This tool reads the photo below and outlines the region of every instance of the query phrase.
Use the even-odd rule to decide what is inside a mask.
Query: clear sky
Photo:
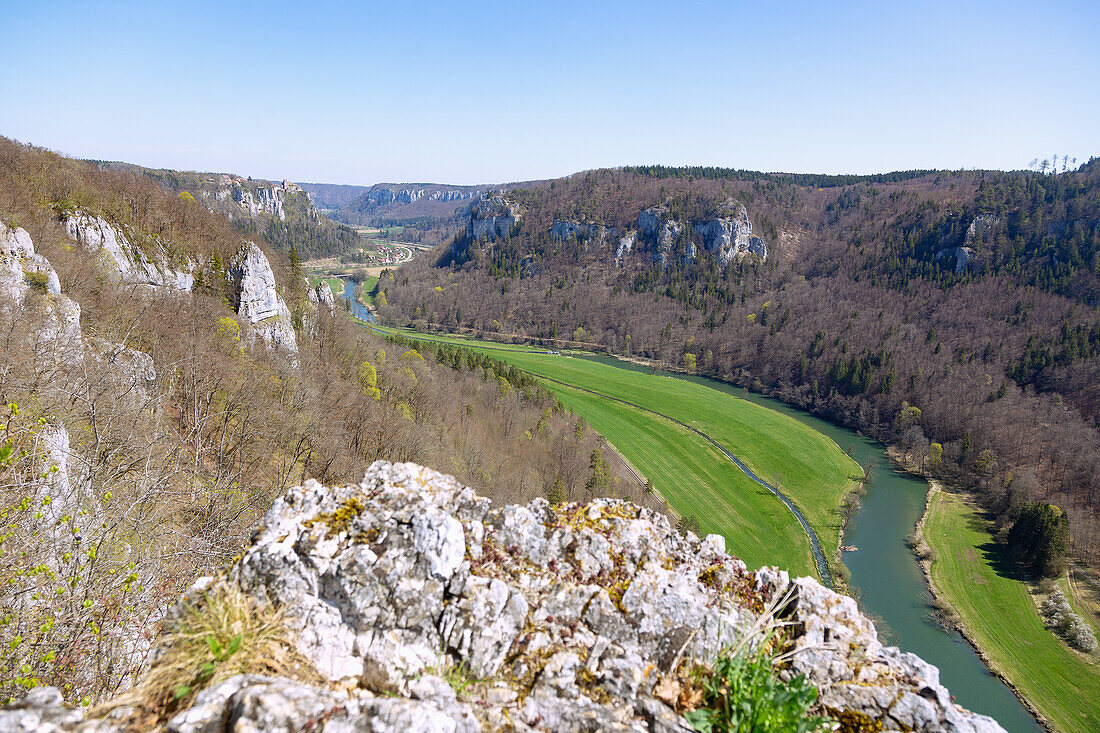
[[[123,160],[156,167],[224,171],[266,178],[365,184],[382,181],[498,182],[554,177],[589,168],[641,163],[702,164],[775,171],[872,172],[913,168],[1022,168],[1035,157],[1100,155],[1100,1],[987,2],[634,0],[426,2],[201,1],[81,2],[0,0],[0,134],[80,157]]]

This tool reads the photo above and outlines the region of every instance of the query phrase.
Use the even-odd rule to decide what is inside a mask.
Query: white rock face
[[[36,318],[36,332],[32,344],[36,360],[74,364],[83,359],[83,340],[80,323],[80,306],[73,300],[61,294],[59,278],[46,258],[35,252],[30,234],[21,228],[10,228],[0,221],[0,309],[10,315],[17,314],[19,318]],[[27,310],[26,299],[38,285],[32,283],[32,277],[41,281],[44,297],[34,302],[37,311]]]
[[[335,299],[331,289],[327,282],[321,281],[316,287],[309,290],[308,297],[311,302],[322,304],[328,307],[330,311],[334,311],[336,307]]]
[[[632,252],[637,238],[637,232],[632,230],[619,240],[614,256],[616,263],[621,264],[622,258]]]
[[[668,218],[668,208],[662,205],[649,208],[640,212],[637,223],[639,238],[651,246],[653,261],[660,263],[662,267],[666,267],[671,256],[677,240],[684,231],[684,223],[676,219]],[[694,257],[694,248],[690,247],[685,253],[685,261],[690,262]]]
[[[581,237],[586,238],[603,237],[605,233],[611,230],[601,224],[593,223],[584,223],[567,219],[554,219],[550,229],[550,234],[558,239],[565,240]]]
[[[888,731],[1004,733],[993,720],[955,707],[931,664],[879,643],[872,623],[858,612],[855,602],[807,578],[791,581],[786,573],[767,567],[753,575],[714,538],[681,537],[664,517],[622,501],[602,500],[553,508],[540,498],[525,506],[496,507],[453,479],[417,465],[377,462],[358,485],[329,489],[315,482],[292,489],[266,514],[251,546],[228,575],[261,602],[276,601],[285,609],[299,649],[330,681],[354,684],[317,686],[274,677],[241,674],[208,687],[166,725],[177,733],[232,730],[302,730],[320,720],[324,730],[385,732],[481,730],[663,732],[691,730],[673,708],[682,689],[677,672],[712,659],[749,632],[763,604],[772,604],[792,634],[793,656],[787,675],[805,673],[820,688],[823,706],[832,713],[856,712]],[[82,719],[66,718],[58,696],[38,693],[0,712],[0,730],[25,720],[48,721],[61,730],[76,730]],[[461,701],[437,671],[461,667],[472,682]],[[108,721],[96,721],[98,731],[112,730]]]
[[[82,244],[87,250],[102,252],[123,282],[127,283],[166,287],[190,293],[194,284],[193,274],[186,270],[175,270],[169,266],[167,253],[163,249],[151,259],[145,252],[133,245],[122,231],[102,217],[94,216],[79,211],[65,217],[63,224],[70,238]]]
[[[268,346],[296,353],[298,349],[289,310],[283,300],[278,296],[275,278],[268,259],[261,249],[252,242],[248,242],[238,251],[226,273],[236,289],[238,301],[238,314],[247,320],[253,330]]]
[[[258,204],[261,210],[273,214],[281,221],[285,221],[286,217],[283,208],[283,203],[285,195],[285,190],[281,188],[268,188],[262,187],[258,189],[259,200]]]
[[[145,352],[101,339],[93,338],[88,339],[86,352],[89,359],[102,366],[103,374],[100,378],[116,395],[116,400],[148,408],[150,396],[155,393],[157,375],[152,357]]]
[[[27,231],[21,228],[10,228],[0,221],[0,295],[12,301],[18,302],[22,300],[32,286],[28,281],[28,274],[35,273],[44,278],[46,293],[57,296],[61,293],[59,278],[45,257],[35,253],[30,235]]]
[[[975,262],[982,242],[999,222],[998,217],[988,214],[981,214],[974,218],[968,227],[963,246],[940,249],[933,259],[938,262],[945,259],[955,259],[955,275],[963,272]]]
[[[524,212],[522,207],[501,195],[494,195],[479,201],[472,206],[467,234],[473,239],[491,242],[509,236],[515,226],[521,219]]]
[[[725,205],[725,215],[705,222],[692,222],[692,229],[702,237],[705,248],[715,254],[722,268],[734,260],[740,260],[749,255],[757,256],[762,262],[768,255],[767,246],[763,239],[753,235],[747,211],[741,203],[730,200]],[[663,204],[641,211],[638,218],[638,238],[653,247],[653,259],[665,266],[674,249],[675,244],[687,225],[683,222],[669,217],[669,208]],[[696,255],[694,242],[688,242],[684,244],[683,261],[688,264],[694,260]]]
[[[725,266],[735,259],[739,260],[750,254],[756,256],[762,261],[768,258],[767,246],[763,239],[752,235],[752,226],[745,206],[738,202],[731,202],[726,205],[731,209],[729,215],[712,220],[694,227],[702,236],[706,249],[716,255],[721,266]]]

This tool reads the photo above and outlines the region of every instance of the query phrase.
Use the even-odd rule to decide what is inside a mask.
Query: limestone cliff
[[[80,243],[89,251],[101,253],[103,261],[124,283],[164,287],[190,292],[195,282],[189,267],[174,269],[165,247],[157,240],[144,250],[136,246],[122,229],[100,216],[93,216],[80,210],[64,216],[62,223],[69,237]]]
[[[316,668],[322,683],[251,674],[214,679],[166,724],[175,733],[228,730],[425,731],[684,731],[691,670],[704,667],[735,644],[758,645],[761,625],[771,619],[789,629],[790,666],[782,675],[805,674],[819,689],[821,710],[845,722],[842,730],[1002,733],[995,721],[958,708],[939,681],[938,670],[915,656],[881,644],[870,621],[859,613],[855,603],[808,578],[793,580],[773,568],[750,573],[741,561],[725,553],[722,537],[681,536],[664,517],[617,499],[552,507],[540,498],[524,506],[497,507],[451,478],[416,465],[377,462],[359,484],[329,488],[314,482],[290,490],[267,514],[249,547],[226,575],[259,603],[281,605],[299,653]],[[54,724],[57,730],[117,730],[124,710],[110,720],[84,721],[46,689],[0,712],[0,727]],[[186,595],[192,608],[201,608],[212,579],[204,579]]]
[[[705,248],[716,256],[721,267],[750,255],[757,257],[762,261],[767,259],[768,251],[765,241],[752,233],[752,226],[745,206],[739,202],[727,201],[720,216],[707,220],[686,222],[672,216],[668,206],[663,204],[640,211],[637,221],[638,238],[652,249],[653,260],[665,266],[685,231],[700,235]],[[685,264],[691,263],[696,257],[695,243],[689,237],[682,245],[680,255]]]
[[[706,249],[715,254],[721,266],[725,266],[735,259],[739,260],[748,255],[754,255],[762,261],[768,258],[767,244],[760,237],[754,236],[746,207],[739,202],[727,202],[725,215],[698,225],[694,228],[701,234]]]
[[[251,327],[252,332],[270,347],[297,354],[298,348],[289,310],[277,291],[275,277],[265,253],[254,242],[247,242],[237,253],[227,271],[227,276],[235,291],[237,311]]]
[[[586,239],[601,237],[609,233],[614,234],[614,230],[598,223],[584,222],[568,219],[555,219],[550,228],[551,236],[564,240],[577,238]]]
[[[973,267],[980,253],[982,244],[1000,221],[997,217],[987,214],[983,214],[975,217],[968,226],[963,244],[956,247],[947,247],[938,251],[933,259],[937,262],[954,260],[954,272],[959,275],[969,267]]]
[[[514,228],[521,220],[524,213],[523,207],[502,195],[492,195],[477,202],[471,207],[468,222],[467,236],[475,240],[482,240],[490,242],[510,236]]]
[[[80,305],[62,293],[58,276],[46,258],[35,252],[30,235],[23,228],[10,228],[0,221],[0,309],[36,321],[36,333],[29,345],[33,348],[36,360],[71,364],[83,360],[83,338],[80,323]]]

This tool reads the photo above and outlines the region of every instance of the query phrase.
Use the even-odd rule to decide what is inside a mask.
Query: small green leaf
[[[192,692],[192,687],[188,685],[178,685],[173,691],[174,698],[178,700],[182,699],[188,696]]]

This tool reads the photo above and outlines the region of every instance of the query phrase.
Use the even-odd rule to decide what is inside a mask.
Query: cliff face
[[[716,254],[720,264],[724,266],[734,259],[741,259],[750,254],[756,256],[762,261],[767,259],[768,253],[766,244],[762,238],[752,235],[752,227],[746,207],[738,202],[730,202],[726,204],[729,211],[726,215],[698,225],[696,229],[702,236],[707,250]]]
[[[297,354],[297,344],[289,310],[276,288],[276,280],[267,257],[259,247],[249,241],[238,251],[226,274],[236,290],[238,314],[247,320],[256,335],[270,347],[282,349]]]
[[[502,195],[494,195],[479,201],[471,207],[468,223],[467,236],[475,240],[483,240],[491,242],[509,236],[515,227],[521,220],[524,213],[523,207]]]
[[[103,253],[103,260],[124,283],[165,287],[188,292],[193,288],[194,278],[189,268],[175,269],[171,266],[167,253],[159,242],[154,243],[149,253],[134,245],[122,230],[103,218],[78,211],[64,217],[63,225],[70,238],[82,244],[87,251]]]
[[[170,731],[256,730],[437,731],[515,730],[689,731],[681,714],[690,703],[691,670],[709,664],[735,644],[759,645],[759,626],[770,618],[789,627],[791,663],[784,675],[805,674],[819,689],[821,710],[847,722],[845,730],[1000,732],[996,722],[954,706],[931,664],[879,643],[872,623],[858,612],[855,602],[805,578],[794,580],[771,568],[749,573],[742,562],[726,554],[721,537],[680,536],[664,517],[616,499],[551,507],[543,500],[497,508],[451,478],[416,465],[377,462],[358,485],[329,488],[312,481],[276,501],[228,578],[261,603],[281,605],[298,651],[325,681],[309,683],[278,677],[245,674],[215,680],[167,723]],[[18,721],[64,721],[61,729],[75,729],[80,722],[46,691],[0,713],[0,728]],[[187,595],[197,609],[212,579],[205,579]],[[93,721],[97,731],[114,729],[109,721]]]
[[[767,245],[762,238],[752,235],[752,226],[746,208],[738,202],[729,201],[725,205],[723,215],[706,221],[692,220],[690,229],[700,235],[707,250],[716,255],[720,266],[724,267],[734,260],[739,260],[751,254],[763,261],[768,257]],[[666,265],[688,224],[671,216],[668,206],[659,205],[640,211],[637,221],[639,238],[650,246],[654,262]],[[694,261],[696,253],[694,243],[688,241],[683,244],[681,256],[685,264]]]
[[[59,277],[46,258],[35,252],[32,240],[28,232],[20,228],[10,228],[0,221],[0,308],[10,315],[18,314],[23,318],[36,321],[37,334],[28,345],[32,348],[36,361],[63,364],[82,362],[84,346],[80,323],[80,305],[62,293]]]

